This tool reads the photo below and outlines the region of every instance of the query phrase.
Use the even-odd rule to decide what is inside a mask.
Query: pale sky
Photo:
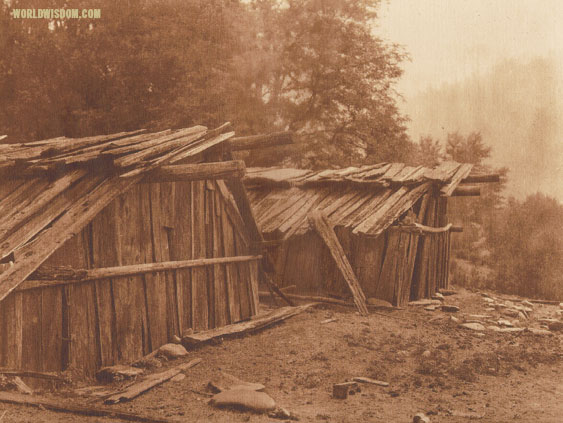
[[[388,40],[404,45],[410,54],[412,62],[404,64],[405,73],[398,89],[408,98],[429,85],[439,85],[443,82],[454,82],[476,71],[485,71],[504,57],[528,57],[534,55],[555,55],[563,65],[563,0],[387,0],[382,3],[379,33]]]
[[[397,87],[404,99],[399,105],[411,118],[409,132],[415,141],[421,135],[429,135],[442,139],[446,132],[466,128],[441,126],[441,131],[434,125],[432,132],[419,133],[422,129],[447,117],[416,113],[419,106],[417,94],[431,87],[438,88],[443,84],[461,82],[477,75],[485,75],[496,65],[506,59],[519,59],[518,64],[539,56],[553,60],[559,70],[552,85],[555,94],[542,102],[554,101],[559,103],[551,105],[558,115],[563,108],[563,0],[383,0],[378,28],[374,29],[377,35],[389,41],[403,45],[410,55],[412,61],[403,63],[404,74]],[[492,164],[496,166],[508,166],[511,170],[509,177],[508,194],[523,196],[540,191],[556,197],[563,202],[563,117],[555,117],[556,134],[548,139],[542,139],[540,133],[531,142],[529,132],[516,134],[509,145],[497,135],[485,141],[493,147]],[[507,122],[506,134],[516,127],[522,129],[522,125],[511,125],[509,110],[502,109],[490,119]],[[524,98],[523,102],[531,114],[535,113],[534,105],[538,98]],[[518,92],[519,86],[507,88],[512,90],[511,94]],[[486,135],[486,128],[471,128],[480,131]],[[463,99],[459,97],[458,102],[463,106]],[[469,109],[467,123],[471,123]]]

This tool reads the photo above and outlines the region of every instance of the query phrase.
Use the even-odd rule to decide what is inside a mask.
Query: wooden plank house
[[[472,165],[447,162],[433,169],[407,166],[400,163],[383,163],[375,165],[334,170],[317,171],[281,168],[249,168],[244,179],[256,219],[275,264],[276,279],[280,287],[295,286],[299,295],[347,298],[352,290],[357,306],[369,298],[384,300],[399,306],[413,300],[430,297],[439,289],[447,287],[451,234],[454,229],[447,219],[447,198],[453,195],[478,195],[478,187],[459,184],[486,182],[491,178],[471,175]],[[324,216],[325,224],[317,217],[315,226],[311,225],[313,215],[320,212]],[[336,234],[334,242],[330,241],[329,226],[333,227]],[[356,280],[360,288],[355,288]]]
[[[23,144],[0,144],[0,368],[48,372],[71,369],[90,376],[100,367],[137,359],[189,330],[199,331],[240,321],[256,314],[258,309],[259,248],[256,242],[256,227],[244,210],[248,205],[239,195],[245,192],[240,179],[245,171],[244,162],[229,160],[231,149],[253,148],[251,141],[238,146],[227,124],[212,131],[202,126],[154,133],[139,131],[77,139],[59,138]]]

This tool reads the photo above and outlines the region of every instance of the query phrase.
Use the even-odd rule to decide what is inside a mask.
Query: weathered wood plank
[[[38,407],[54,411],[79,415],[88,416],[109,417],[129,421],[149,423],[171,423],[171,420],[124,412],[109,408],[91,407],[85,407],[69,404],[67,400],[59,401],[21,394],[5,392],[0,392],[0,402],[5,403]]]
[[[163,166],[147,174],[142,182],[169,182],[190,181],[212,179],[217,179],[240,178],[244,176],[245,172],[245,166],[244,161],[238,160],[233,161],[206,163]]]
[[[70,208],[49,228],[43,231],[33,240],[15,251],[16,263],[0,275],[0,300],[4,299],[14,288],[26,278],[59,247],[90,222],[92,218],[96,215],[119,194],[125,191],[138,182],[139,178],[134,178],[123,180],[118,177],[114,177],[104,181],[92,191],[86,192],[79,191],[79,200],[74,202]],[[18,256],[26,257],[26,260],[17,260]]]
[[[197,267],[192,269],[192,319],[194,332],[208,329],[209,321],[208,309],[207,278],[207,270]],[[192,182],[192,194],[194,223],[193,242],[192,246],[195,258],[205,258],[207,253],[206,251],[205,216],[205,182],[200,181]]]
[[[229,142],[231,150],[235,151],[268,148],[269,147],[285,145],[293,143],[293,136],[292,132],[286,131],[278,132],[251,136],[235,137]]]
[[[216,338],[224,338],[249,333],[264,328],[298,314],[315,305],[314,303],[304,305],[295,307],[286,307],[275,310],[265,315],[258,316],[248,321],[230,325],[182,337],[182,343],[186,346],[190,348],[203,343],[208,342]]]
[[[349,287],[359,311],[363,316],[368,314],[365,302],[365,297],[341,245],[326,217],[322,212],[316,211],[310,215],[310,221],[329,249],[336,263]]]
[[[225,275],[225,270],[224,265],[217,264],[213,266],[213,272],[214,282],[213,280],[214,295],[215,325],[219,327],[229,323],[229,313],[228,296]],[[221,224],[221,204],[222,198],[216,189],[212,193],[213,197],[211,215],[213,222],[213,246],[212,250],[214,259],[224,255],[223,234]]]
[[[112,283],[111,278],[97,280],[94,284],[95,310],[97,318],[97,325],[96,330],[98,363],[99,367],[112,365],[117,362],[117,345],[115,327],[115,319]],[[112,202],[91,221],[91,250],[93,267],[118,266],[118,255],[115,225],[118,223],[115,218],[116,212],[116,203]],[[28,281],[19,286],[24,288]]]
[[[120,362],[132,361],[144,355],[143,340],[145,335],[144,330],[146,323],[145,296],[142,276],[134,275],[112,278],[113,301],[114,300],[118,358]],[[141,254],[141,234],[143,222],[141,211],[141,202],[140,186],[136,185],[128,192],[114,200],[116,204],[115,224],[118,259],[118,265],[130,265],[139,262]]]
[[[175,376],[199,364],[203,360],[199,359],[194,359],[187,363],[184,363],[162,372],[152,374],[144,378],[144,379],[129,386],[124,390],[109,397],[105,400],[105,404],[115,404],[121,402],[129,401],[137,397],[147,391],[165,382]]]
[[[229,313],[229,319],[230,323],[234,323],[240,321],[240,295],[238,292],[238,273],[235,264],[225,264],[225,271],[227,294]],[[227,203],[224,196],[222,196],[223,201],[221,201],[221,226],[224,250],[224,254],[228,256],[235,256],[235,250],[233,229],[231,221],[225,210],[227,207]]]

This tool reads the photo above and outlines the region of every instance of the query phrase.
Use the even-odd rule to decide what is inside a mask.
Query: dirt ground
[[[484,311],[489,305],[481,294],[459,289],[457,294],[446,298],[446,303],[460,306],[460,311],[453,314],[410,306],[402,310],[382,311],[363,318],[352,310],[328,306],[318,306],[275,326],[255,334],[202,347],[190,353],[188,358],[164,364],[169,367],[200,356],[202,363],[186,372],[186,378],[177,382],[168,382],[127,403],[111,406],[120,410],[185,422],[279,422],[268,416],[239,411],[216,409],[208,404],[207,384],[221,369],[246,381],[264,383],[267,392],[278,404],[296,415],[303,422],[411,422],[414,414],[424,412],[435,422],[559,422],[563,421],[563,332],[546,335],[534,335],[528,332],[501,333],[488,330],[481,333],[461,328],[449,318],[454,315],[461,321],[475,319],[470,314],[489,314],[491,322],[500,319],[499,311]],[[63,414],[29,407],[0,404],[0,422],[107,422],[120,420]],[[332,399],[332,385],[357,376],[363,376],[389,382],[390,387],[360,384],[361,391],[344,400]],[[70,386],[55,392],[44,392],[44,397],[61,399],[70,404],[101,404],[101,400],[77,396]],[[529,319],[516,325],[540,327],[537,318],[559,316],[557,306],[535,305]],[[329,323],[320,323],[330,317],[337,320]]]

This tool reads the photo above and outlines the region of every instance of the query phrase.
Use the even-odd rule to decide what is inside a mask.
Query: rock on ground
[[[417,413],[413,418],[413,423],[429,423],[431,422],[430,418],[423,413]]]
[[[106,382],[119,381],[121,380],[133,378],[142,374],[144,370],[140,368],[123,365],[115,365],[113,366],[105,367],[101,369],[97,372],[96,376],[99,381]]]
[[[174,359],[187,356],[188,354],[187,350],[181,345],[172,343],[170,343],[161,346],[158,350],[158,355],[163,356],[169,359]]]
[[[460,327],[476,331],[484,331],[485,329],[485,328],[482,324],[478,323],[463,323],[459,325],[461,326]]]
[[[263,413],[274,410],[276,406],[275,402],[267,393],[241,389],[234,389],[232,390],[227,390],[214,395],[210,401],[210,404],[219,407],[231,407]]]

